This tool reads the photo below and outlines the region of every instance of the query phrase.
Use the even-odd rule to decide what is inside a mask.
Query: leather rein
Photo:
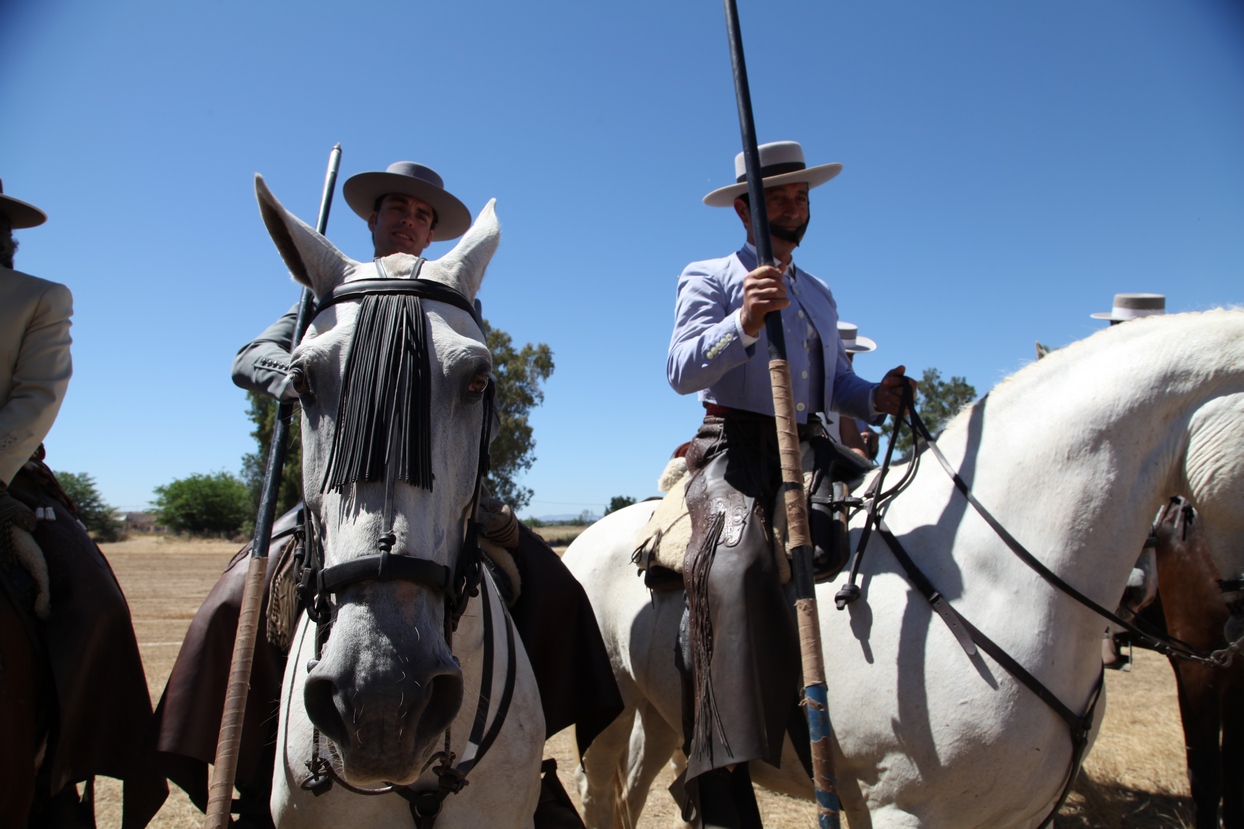
[[[1100,670],[1084,714],[1076,714],[1032,674],[958,612],[922,572],[880,515],[881,507],[910,485],[920,461],[919,443],[925,444],[966,500],[1015,555],[1046,582],[1121,629],[1125,629],[1143,641],[1147,647],[1165,655],[1215,667],[1227,667],[1244,644],[1244,636],[1220,650],[1202,656],[1180,640],[1150,634],[1089,599],[1049,569],[1012,536],[975,497],[963,479],[945,457],[914,408],[908,386],[900,416],[895,417],[895,437],[904,412],[914,437],[912,458],[900,482],[889,490],[881,490],[896,441],[891,440],[880,472],[862,498],[848,498],[834,506],[868,511],[852,561],[848,581],[834,597],[838,611],[861,596],[857,583],[859,567],[874,526],[908,576],[908,581],[918,590],[946,625],[969,657],[976,657],[979,648],[1050,707],[1067,724],[1073,749],[1069,770],[1057,801],[1038,829],[1050,826],[1071,790],[1088,747],[1095,711],[1104,683],[1104,666]],[[1240,580],[1219,582],[1225,592]],[[1156,546],[1156,534],[1152,532],[1145,546]]]
[[[446,798],[468,785],[467,776],[493,745],[507,716],[516,683],[516,651],[514,626],[491,580],[485,579],[480,548],[478,512],[483,483],[490,466],[489,449],[495,404],[495,386],[491,379],[485,392],[476,476],[464,538],[454,568],[392,549],[396,541],[392,516],[396,477],[393,463],[386,464],[384,511],[385,532],[377,541],[377,553],[326,567],[315,516],[310,508],[305,511],[303,567],[298,590],[310,619],[316,623],[314,658],[306,667],[309,672],[319,661],[335,615],[331,597],[348,586],[370,581],[405,580],[426,586],[443,595],[445,606],[444,637],[452,652],[453,634],[472,597],[481,596],[484,627],[482,673],[472,728],[462,760],[455,763],[449,727],[444,732],[444,748],[430,757],[420,774],[431,768],[437,776],[437,789],[423,790],[392,784],[374,789],[357,787],[342,778],[331,758],[321,752],[321,731],[314,726],[312,756],[306,764],[309,773],[300,786],[318,796],[337,784],[356,795],[396,794],[407,801],[417,829],[431,829]],[[479,309],[459,292],[442,284],[418,278],[423,260],[419,258],[410,278],[388,278],[379,259],[376,264],[383,278],[362,280],[340,284],[315,307],[313,317],[339,302],[379,295],[403,294],[449,304],[469,313],[483,331],[483,322]],[[506,660],[499,699],[493,687],[496,681],[496,614],[500,615],[505,628]],[[498,698],[495,713],[491,710],[493,698]]]

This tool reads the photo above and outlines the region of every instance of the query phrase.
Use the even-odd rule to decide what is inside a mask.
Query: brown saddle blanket
[[[681,589],[685,553],[692,534],[692,523],[685,496],[688,473],[685,458],[677,456],[670,460],[658,481],[658,490],[665,493],[648,521],[637,534],[632,559],[651,589]],[[789,583],[791,575],[790,555],[787,546],[788,534],[785,511],[779,497],[772,506],[773,528],[768,538],[781,584]],[[804,443],[802,457],[805,489],[810,488],[816,461],[811,445]],[[863,463],[846,456],[855,474],[850,483],[858,483],[866,467]]]

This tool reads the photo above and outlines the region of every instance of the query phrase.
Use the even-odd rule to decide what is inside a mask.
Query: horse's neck
[[[1083,411],[1059,417],[1056,402],[1034,407],[1004,398],[987,400],[959,419],[937,443],[987,512],[1023,546],[1063,580],[1108,610],[1115,610],[1157,505],[1167,496],[1176,469],[1182,428],[1176,406],[1155,401],[1091,418]],[[925,452],[915,482],[888,510],[887,523],[912,540],[914,558],[939,590],[973,622],[1041,678],[1061,698],[1075,709],[1089,697],[1100,663],[1100,637],[1107,621],[1049,585],[1022,562],[969,504],[931,453]]]
[[[1024,396],[1041,398],[1042,404],[1034,407],[1024,399],[986,400],[938,443],[985,508],[1044,564],[1094,600],[1112,609],[1140,551],[1155,509],[1180,486],[1180,459],[1187,426],[1188,399],[1167,395],[1138,395],[1131,401],[1089,405],[1092,395],[1083,391],[1054,400],[1057,388]],[[925,457],[920,482],[938,491],[950,487],[949,479],[932,457]],[[971,510],[956,492],[947,513],[953,515]]]

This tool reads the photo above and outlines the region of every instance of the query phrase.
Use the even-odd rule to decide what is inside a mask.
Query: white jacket
[[[72,311],[72,294],[66,286],[0,266],[0,482],[7,485],[49,432],[61,407],[72,373],[70,328]]]

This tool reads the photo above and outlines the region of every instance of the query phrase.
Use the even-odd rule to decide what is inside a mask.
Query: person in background
[[[125,781],[123,829],[139,829],[151,819],[167,796],[167,785],[151,768],[140,738],[153,712],[126,600],[106,559],[78,519],[77,509],[45,462],[44,440],[57,418],[72,375],[70,320],[73,312],[71,292],[66,286],[13,269],[17,243],[12,231],[43,225],[47,214],[28,203],[5,195],[0,181],[0,562],[0,602],[9,602],[49,668],[31,717],[47,727],[37,738],[48,740],[38,765],[34,791],[16,793],[29,802],[28,826],[61,825],[62,820],[95,823],[91,801],[80,802],[76,785],[103,773]],[[5,681],[6,665],[0,661],[0,682]],[[18,704],[10,689],[5,704]]]
[[[872,462],[876,459],[879,448],[878,434],[862,421],[835,413],[826,413],[821,416],[825,421],[827,430],[832,437],[836,436],[843,446],[856,452]],[[837,325],[849,362],[853,365],[855,354],[868,353],[876,350],[876,343],[872,339],[859,335],[858,328],[855,324],[839,320]]]

